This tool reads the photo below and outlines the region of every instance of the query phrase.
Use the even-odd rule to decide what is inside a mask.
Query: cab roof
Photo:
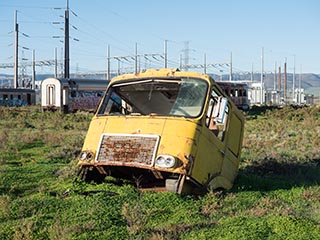
[[[161,69],[148,69],[137,73],[129,74],[125,74],[115,77],[111,80],[111,83],[123,80],[130,80],[130,79],[134,80],[146,78],[156,78],[154,77],[161,78],[183,78],[181,77],[188,78],[200,78],[212,83],[213,79],[206,74],[204,74],[196,72],[191,72],[181,71],[177,68],[173,69],[169,68],[165,68]]]

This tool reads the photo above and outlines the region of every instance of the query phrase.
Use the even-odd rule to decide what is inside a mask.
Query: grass
[[[320,239],[320,109],[315,107],[306,107],[300,108],[286,107],[282,109],[267,109],[255,108],[247,114],[244,145],[239,173],[234,186],[230,191],[211,192],[201,196],[182,196],[172,193],[141,192],[131,185],[117,186],[109,183],[97,184],[89,184],[74,180],[77,169],[76,162],[92,115],[81,113],[64,115],[57,112],[42,112],[36,108],[0,108],[0,239]]]

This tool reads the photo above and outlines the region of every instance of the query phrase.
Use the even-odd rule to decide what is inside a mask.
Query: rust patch
[[[106,135],[108,134],[102,136],[101,142],[96,161],[100,163],[106,163],[112,165],[136,165],[134,164],[149,166],[153,165],[154,156],[158,141],[158,136],[146,135]]]

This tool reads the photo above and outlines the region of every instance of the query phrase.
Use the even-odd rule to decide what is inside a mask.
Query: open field
[[[239,173],[234,186],[230,191],[210,192],[203,196],[182,196],[171,193],[140,192],[134,186],[105,183],[97,185],[73,180],[77,171],[77,159],[92,115],[83,113],[63,115],[57,112],[42,113],[38,108],[0,108],[0,239],[162,239],[320,239],[320,108],[312,107],[296,108],[286,107],[282,109],[268,109],[254,108],[247,115],[244,145]]]

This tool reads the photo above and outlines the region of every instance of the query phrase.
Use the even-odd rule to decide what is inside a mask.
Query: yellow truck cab
[[[207,75],[193,72],[181,72],[176,69],[165,69],[155,70],[151,69],[135,74],[127,74],[115,77],[110,81],[103,98],[90,124],[79,159],[80,177],[84,180],[89,181],[94,180],[101,181],[107,176],[111,176],[117,179],[131,179],[141,188],[171,191],[179,193],[190,193],[219,188],[230,189],[238,172],[244,127],[244,118],[242,114],[211,77]]]

